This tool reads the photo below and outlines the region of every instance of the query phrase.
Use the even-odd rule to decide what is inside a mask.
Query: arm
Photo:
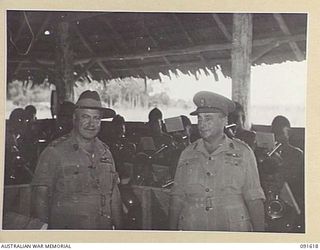
[[[174,179],[174,185],[171,191],[171,194],[169,208],[169,228],[172,230],[177,230],[178,228],[179,217],[184,205],[184,199],[183,199],[185,194],[184,191],[183,180],[182,175],[183,177],[183,168],[181,163],[183,158],[183,152],[179,160]]]
[[[55,150],[51,147],[49,147],[44,150],[40,156],[31,185],[32,185],[31,210],[32,216],[39,219],[44,222],[48,223],[49,219],[50,191],[52,188],[55,175],[56,167],[57,166],[59,157]]]
[[[122,203],[120,195],[120,192],[117,184],[115,184],[115,186],[113,189],[111,200],[111,204],[112,220],[115,227],[115,229],[122,229]]]
[[[258,200],[250,200],[246,202],[251,220],[253,228],[253,231],[258,232],[263,232],[265,229],[265,222],[264,218],[265,218],[263,201],[260,199],[256,199]]]
[[[245,156],[247,164],[246,169],[245,182],[242,190],[244,198],[246,203],[253,227],[253,231],[264,231],[264,226],[265,228],[264,221],[265,217],[263,200],[265,200],[265,196],[260,184],[259,176],[255,157],[251,149],[250,149]]]

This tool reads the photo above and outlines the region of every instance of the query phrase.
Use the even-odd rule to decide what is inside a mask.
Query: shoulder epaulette
[[[99,139],[97,140],[98,142],[98,144],[100,148],[106,151],[110,151],[110,149],[108,145]]]
[[[241,145],[245,146],[247,149],[252,150],[250,146],[245,142],[237,138],[232,138],[232,140],[240,144]]]
[[[54,147],[67,140],[70,136],[69,134],[62,136],[56,139],[49,144],[49,146]]]

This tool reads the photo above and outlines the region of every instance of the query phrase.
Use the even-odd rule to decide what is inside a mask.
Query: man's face
[[[150,122],[150,125],[153,132],[157,134],[162,133],[162,120],[160,119],[156,119],[158,120],[154,120]]]
[[[275,137],[276,141],[277,141],[284,144],[288,142],[289,140],[289,134],[290,128],[286,126],[287,127],[283,127],[278,133],[275,133]]]
[[[101,114],[99,110],[93,109],[77,109],[75,112],[73,120],[74,126],[74,131],[75,131],[77,135],[86,140],[91,140],[95,138],[99,132],[100,131],[101,119]]]
[[[218,137],[224,133],[224,125],[225,127],[227,121],[227,117],[220,113],[202,113],[198,114],[198,127],[201,138],[202,138],[207,141],[210,141]]]

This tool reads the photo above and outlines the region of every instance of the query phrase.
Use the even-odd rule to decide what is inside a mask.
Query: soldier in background
[[[272,122],[271,129],[275,136],[276,141],[282,144],[278,151],[282,160],[281,169],[281,173],[280,173],[282,180],[288,183],[295,198],[304,216],[304,155],[301,149],[290,144],[289,140],[290,138],[290,132],[291,126],[289,121],[286,117],[279,115],[274,118]]]
[[[25,108],[26,116],[28,120],[28,121],[33,122],[35,122],[37,119],[37,115],[36,117],[37,112],[36,107],[32,105],[27,105]]]
[[[235,128],[233,130],[234,137],[237,138],[246,143],[254,150],[255,140],[255,132],[253,131],[246,130],[244,125],[246,119],[245,115],[244,110],[241,104],[237,102],[233,102],[235,103],[235,110],[228,115],[228,124],[230,125],[235,124]]]
[[[32,171],[30,168],[30,163],[26,154],[27,150],[25,149],[28,147],[26,139],[27,132],[26,113],[24,109],[20,108],[16,108],[11,112],[6,129],[5,157],[5,185],[16,184],[23,184],[30,183],[32,176]]]
[[[73,128],[70,134],[64,136],[59,138],[50,144],[41,154],[32,183],[32,216],[48,224],[49,229],[120,229],[122,226],[122,211],[120,195],[118,187],[119,179],[115,169],[113,158],[107,146],[96,137],[100,129],[102,118],[112,117],[116,114],[113,110],[102,107],[99,94],[95,91],[85,91],[80,96],[76,104],[76,108],[73,115]]]
[[[111,151],[115,161],[117,171],[120,176],[120,180],[123,177],[127,178],[130,177],[130,169],[126,167],[126,161],[131,163],[134,161],[136,152],[136,145],[128,140],[126,133],[126,129],[125,122],[124,118],[120,115],[116,115],[111,122],[113,131],[112,136],[109,143]]]
[[[51,139],[52,140],[56,139],[71,132],[71,131],[73,127],[73,114],[76,107],[77,106],[73,103],[68,101],[64,101],[59,107],[57,115],[57,120],[56,118],[54,130],[52,134]]]
[[[244,231],[264,231],[264,209],[263,202],[265,196],[261,187],[255,157],[249,146],[239,140],[228,138],[224,133],[224,128],[227,123],[227,115],[234,110],[234,103],[230,100],[213,92],[201,91],[195,95],[193,100],[198,109],[190,114],[198,116],[198,127],[201,138],[188,146],[181,154],[174,180],[174,185],[171,191],[170,212],[170,228],[176,230]]]

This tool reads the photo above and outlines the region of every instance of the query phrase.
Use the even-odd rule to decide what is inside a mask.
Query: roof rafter
[[[93,58],[82,70],[80,73],[78,73],[74,81],[76,82],[78,80],[96,63],[96,59]]]
[[[225,25],[220,18],[218,14],[212,14],[212,16],[217,25],[224,35],[228,41],[232,41],[232,36],[228,30]]]
[[[109,21],[107,16],[99,16],[98,19],[106,25],[111,31],[113,36],[116,37],[117,42],[120,41],[120,43],[117,43],[123,48],[127,51],[129,50],[129,49],[125,41],[120,33],[115,29],[110,21]]]
[[[259,59],[269,52],[273,49],[279,46],[280,44],[279,42],[275,41],[276,42],[272,42],[264,47],[263,49],[256,54],[254,55],[252,55],[251,62],[252,63],[256,62]]]
[[[142,17],[143,19],[143,27],[145,30],[147,34],[150,38],[155,47],[157,47],[158,49],[159,45],[159,44],[150,32],[148,27],[145,23],[144,16]],[[171,65],[170,61],[169,60],[166,56],[164,56],[162,57],[165,62],[167,65]]]
[[[88,41],[85,38],[82,34],[79,28],[75,25],[74,24],[74,29],[82,42],[88,50],[94,57],[95,53]],[[111,73],[105,66],[101,61],[101,60],[96,58],[96,61],[97,63],[103,70],[107,75],[108,77],[112,78],[112,74]]]
[[[191,47],[182,49],[175,49],[164,51],[151,51],[147,53],[135,54],[120,55],[114,56],[95,56],[87,58],[80,58],[74,61],[75,64],[87,63],[93,58],[97,58],[95,59],[105,61],[122,60],[120,61],[129,60],[139,60],[147,58],[151,58],[167,56],[184,55],[197,54],[200,52],[212,51],[227,50],[232,50],[232,44],[230,43],[228,44],[216,44],[196,46]],[[301,41],[305,41],[305,34],[300,34],[298,35],[284,36],[278,37],[268,38],[256,40],[253,41],[253,47],[267,46],[274,42],[278,42],[279,44],[288,43],[294,41],[294,42]],[[8,62],[29,62],[28,57],[17,57],[15,58],[8,58]],[[47,60],[39,58],[38,57],[37,61],[42,64],[54,64],[54,61]]]
[[[273,14],[273,15],[277,22],[280,28],[285,35],[291,35],[291,33],[286,23],[281,14]],[[296,57],[298,61],[302,61],[304,58],[304,56],[297,44],[296,42],[290,41],[289,44]]]
[[[195,44],[195,43],[193,39],[191,37],[189,33],[188,33],[180,19],[178,18],[176,14],[173,14],[173,16],[175,20],[187,39],[190,45],[191,44],[193,47]],[[202,54],[200,53],[202,52],[199,52],[199,56],[203,64],[204,63],[205,65],[206,61]]]

